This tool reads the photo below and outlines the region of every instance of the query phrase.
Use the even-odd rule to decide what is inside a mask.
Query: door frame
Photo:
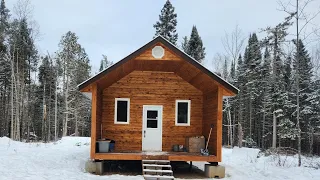
[[[142,143],[141,141],[142,148],[141,148],[143,152],[143,147],[144,133],[143,133],[146,122],[144,117],[144,113],[147,108],[159,108],[161,115],[161,119],[159,127],[160,131],[160,151],[162,151],[162,141],[163,137],[162,139],[163,130],[162,125],[163,127],[163,105],[143,105],[142,118]]]

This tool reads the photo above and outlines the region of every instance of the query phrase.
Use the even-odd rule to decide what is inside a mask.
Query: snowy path
[[[121,175],[101,176],[94,175],[84,172],[84,165],[89,155],[89,138],[73,137],[68,137],[55,143],[29,143],[29,144],[13,141],[8,138],[0,138],[0,180],[13,180],[17,179],[34,180],[66,180],[97,180],[104,179],[111,180],[130,179],[134,180],[143,179],[142,176],[125,176]],[[278,167],[271,157],[266,157],[256,158],[258,150],[254,149],[241,148],[241,149],[236,148],[233,150],[227,149],[223,149],[223,163],[226,167],[226,179],[235,179],[239,180],[254,179],[262,180],[279,179],[296,179],[303,180],[320,179],[320,170],[316,170],[311,168],[302,167],[302,168],[295,167],[295,160],[291,156],[287,161],[288,167]],[[193,163],[201,169],[204,167],[204,163]],[[320,158],[315,160],[320,162]]]

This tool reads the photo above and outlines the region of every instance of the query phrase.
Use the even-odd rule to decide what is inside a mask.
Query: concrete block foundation
[[[216,165],[206,164],[205,165],[205,173],[206,177],[211,178],[224,178],[225,176],[225,167],[220,165],[214,166]]]
[[[85,165],[85,171],[90,173],[94,173],[98,175],[102,175],[104,172],[104,161],[96,161],[88,160]]]

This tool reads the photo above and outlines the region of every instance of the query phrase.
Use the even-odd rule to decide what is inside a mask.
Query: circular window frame
[[[152,56],[157,59],[160,59],[165,55],[165,51],[163,47],[161,46],[155,46],[152,50]]]

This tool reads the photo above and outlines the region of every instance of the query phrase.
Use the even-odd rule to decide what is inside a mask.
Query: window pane
[[[155,120],[151,120],[147,119],[147,128],[157,128],[157,122],[159,121]]]
[[[120,122],[127,122],[127,117],[128,103],[127,101],[123,101],[119,100],[118,102],[117,100],[117,121]]]
[[[184,124],[188,123],[188,103],[186,102],[178,102],[178,123],[184,123]]]
[[[158,115],[158,111],[156,111],[148,110],[147,113],[147,118],[156,119]]]

